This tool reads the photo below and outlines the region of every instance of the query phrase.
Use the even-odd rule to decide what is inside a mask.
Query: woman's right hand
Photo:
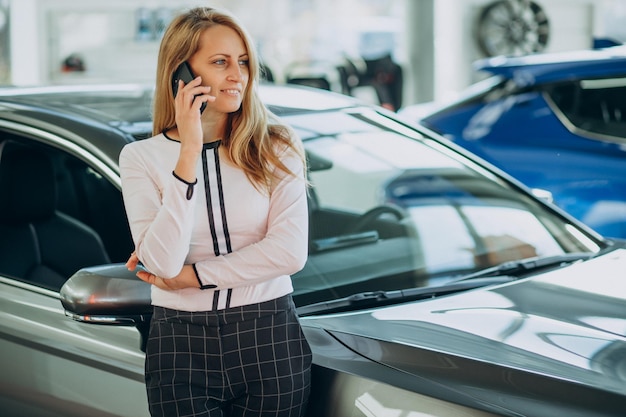
[[[201,86],[201,76],[194,79],[185,85],[182,79],[178,81],[179,85],[178,92],[174,100],[175,110],[175,118],[179,139],[181,142],[181,152],[186,151],[199,153],[202,149],[203,137],[200,109],[203,103],[215,100],[215,97],[210,95],[211,86]]]
[[[203,142],[203,134],[200,108],[203,103],[216,100],[214,96],[209,95],[211,88],[210,86],[201,86],[201,77],[197,77],[185,85],[183,81],[179,80],[179,89],[174,101],[175,109],[175,117],[177,128],[178,137],[181,143],[180,154],[175,170],[175,174],[190,184],[196,181],[196,162],[202,150]]]

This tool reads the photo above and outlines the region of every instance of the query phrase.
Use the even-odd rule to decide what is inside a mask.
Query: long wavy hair
[[[236,18],[227,12],[208,7],[197,7],[189,10],[175,17],[167,28],[161,41],[157,63],[156,86],[153,105],[153,134],[157,135],[175,126],[175,112],[172,86],[171,82],[174,71],[180,64],[187,60],[198,50],[201,35],[204,30],[216,25],[224,25],[236,31],[242,39],[248,54],[249,64],[249,80],[244,92],[241,107],[236,111],[228,115],[225,134],[221,144],[226,147],[230,160],[243,170],[250,181],[259,189],[269,189],[273,179],[277,177],[276,168],[288,174],[295,175],[280,161],[280,153],[290,149],[297,153],[305,164],[304,151],[300,142],[294,139],[294,132],[287,126],[278,122],[278,118],[267,109],[260,99],[257,91],[260,77],[260,67],[258,55],[250,36]]]

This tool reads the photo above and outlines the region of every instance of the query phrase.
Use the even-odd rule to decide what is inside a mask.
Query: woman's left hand
[[[164,290],[177,290],[187,288],[199,288],[200,286],[192,266],[190,265],[184,265],[180,273],[175,277],[167,279],[162,278],[148,271],[141,269],[137,271],[136,276],[143,281]],[[135,270],[138,265],[139,259],[134,251],[126,262],[126,267],[130,270]]]
[[[138,257],[134,251],[133,251],[130,256],[125,265],[129,271],[132,271],[136,269],[138,265],[139,261]]]

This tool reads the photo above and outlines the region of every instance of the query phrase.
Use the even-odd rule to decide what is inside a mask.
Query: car
[[[313,352],[312,387],[308,417],[467,416],[619,416],[626,407],[626,249],[622,240],[605,238],[558,207],[537,197],[518,180],[429,130],[411,126],[391,112],[336,93],[296,86],[264,85],[259,89],[266,105],[301,137],[308,158],[310,230],[309,255],[305,267],[293,276],[295,302],[302,325]],[[8,88],[0,91],[0,365],[0,415],[5,416],[77,417],[148,416],[144,379],[144,348],[151,311],[149,286],[123,266],[133,247],[122,202],[118,158],[122,146],[150,135],[151,88],[126,86],[61,86],[42,88]]]
[[[487,76],[461,93],[458,98],[447,102],[408,106],[401,111],[402,116],[439,133],[478,156],[506,171],[529,187],[551,196],[556,204],[603,235],[618,238],[626,238],[626,102],[626,46],[620,45],[601,49],[534,54],[517,57],[497,57],[482,59],[474,63],[474,68],[480,76]]]

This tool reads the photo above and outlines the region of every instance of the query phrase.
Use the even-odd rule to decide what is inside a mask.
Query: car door
[[[61,306],[58,293],[21,282],[5,276],[0,276],[0,370],[0,415],[10,417],[27,417],[117,416],[140,417],[149,415],[143,379],[143,364],[144,356],[140,349],[140,336],[135,327],[94,326],[67,319]]]
[[[144,353],[140,350],[141,338],[137,328],[85,324],[72,320],[66,316],[59,298],[59,289],[19,276],[0,271],[0,410],[0,415],[8,417],[30,417],[117,416],[138,417],[149,416],[143,376]],[[56,210],[96,230],[103,230],[103,241],[111,254],[110,259],[117,261],[128,254],[129,236],[124,222],[119,220],[123,210],[119,189],[105,176],[95,158],[91,161],[88,152],[76,153],[76,147],[62,137],[48,134],[39,136],[37,129],[28,129],[28,136],[18,130],[8,131],[0,121],[0,143],[9,140],[47,152],[58,168],[54,177],[58,191],[58,203]],[[7,248],[19,244],[0,234],[0,257],[3,265],[11,262]],[[61,234],[57,237],[59,245],[68,237]]]

